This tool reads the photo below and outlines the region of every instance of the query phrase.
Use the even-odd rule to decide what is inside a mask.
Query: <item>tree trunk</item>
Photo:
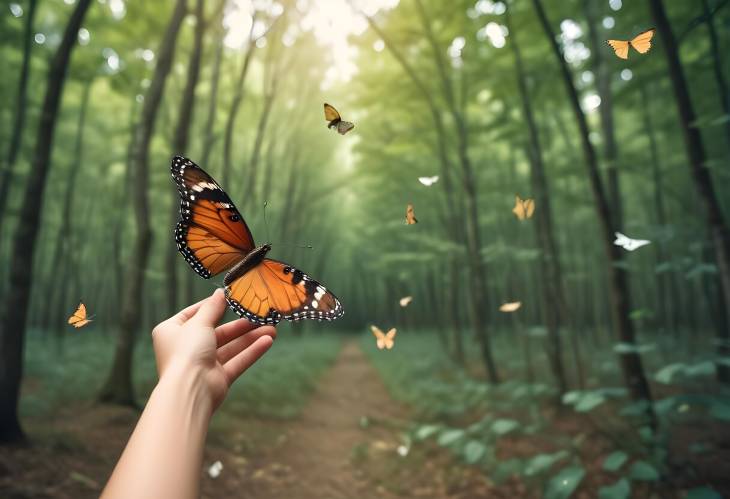
[[[1,172],[0,183],[0,232],[1,234],[11,184],[13,179],[14,168],[21,145],[25,123],[28,80],[30,67],[34,17],[36,12],[37,0],[29,0],[23,39],[23,57],[18,85],[14,118],[7,156]]]
[[[609,196],[611,207],[614,227],[623,227],[623,210],[621,200],[618,164],[618,148],[615,133],[613,110],[613,102],[611,86],[611,72],[603,53],[605,43],[598,31],[595,9],[597,0],[582,0],[589,29],[589,35],[591,43],[591,55],[592,67],[596,80],[596,87],[601,101],[598,109],[603,133],[604,155],[605,164],[607,171]]]
[[[730,149],[730,87],[728,87],[723,68],[723,63],[725,60],[720,55],[719,41],[714,22],[714,14],[710,8],[708,0],[702,0],[703,10],[703,14],[706,19],[706,21],[710,43],[710,52],[712,57],[713,69],[721,104],[722,109],[725,115],[725,128],[726,144]]]
[[[706,153],[699,129],[693,125],[696,117],[680,60],[676,41],[666,14],[662,0],[650,0],[649,2],[657,30],[662,40],[671,81],[679,114],[680,125],[683,133],[692,178],[704,208],[707,226],[712,238],[721,286],[722,308],[728,318],[725,322],[730,324],[730,234],[714,189],[712,178],[706,164]],[[717,330],[718,338],[718,354],[721,358],[730,356],[730,333],[726,330]],[[717,366],[718,380],[730,384],[730,367],[718,362]]]
[[[203,37],[206,29],[203,11],[203,0],[197,0],[195,13],[196,19],[193,48],[189,59],[186,84],[180,101],[177,124],[173,139],[172,148],[175,155],[185,156],[188,148],[190,126],[193,119],[195,104],[195,93],[200,73],[200,66],[203,46]],[[179,285],[177,276],[179,266],[183,264],[183,260],[179,256],[175,245],[169,244],[166,256],[166,266],[167,282],[165,288],[167,296],[167,315],[172,317],[178,310],[177,298]],[[169,189],[173,196],[171,207],[170,227],[174,227],[178,221],[180,210],[178,193],[176,189]]]
[[[133,250],[128,261],[127,274],[122,294],[120,324],[113,364],[105,384],[99,395],[100,401],[134,406],[134,396],[131,371],[135,337],[140,324],[143,301],[144,279],[152,238],[149,216],[148,186],[149,182],[149,150],[164,89],[165,82],[173,62],[176,45],[177,36],[186,13],[186,0],[177,0],[158,53],[158,58],[151,84],[145,97],[139,124],[133,138],[130,167],[135,189],[131,192],[135,212],[136,234]]]
[[[208,103],[208,107],[206,120],[203,132],[204,133],[203,146],[201,157],[201,165],[206,169],[210,168],[209,161],[215,139],[214,131],[218,97],[218,92],[221,70],[221,63],[223,55],[224,43],[223,44],[224,34],[223,29],[219,29],[211,79],[211,88]]]
[[[231,173],[232,165],[231,151],[233,139],[233,131],[238,111],[243,100],[245,89],[245,81],[256,45],[256,41],[253,36],[254,25],[256,21],[256,17],[254,15],[248,40],[248,45],[244,56],[240,74],[235,87],[235,91],[227,118],[226,122],[224,140],[224,152],[222,174],[221,182],[223,186],[228,186]]]
[[[0,329],[0,442],[18,441],[24,438],[17,414],[20,384],[22,377],[22,368],[25,327],[33,277],[33,261],[34,249],[40,227],[40,211],[49,170],[55,127],[69,61],[84,17],[91,4],[91,0],[79,0],[67,24],[60,44],[50,64],[47,87],[40,115],[35,150],[21,207],[19,219],[24,222],[18,224],[13,239],[10,274],[10,285]]]
[[[626,272],[623,267],[620,249],[613,244],[614,234],[608,199],[605,194],[599,172],[597,157],[594,149],[590,141],[587,120],[581,108],[578,96],[571,73],[540,0],[533,0],[534,7],[560,69],[562,77],[578,127],[586,166],[600,225],[606,259],[606,269],[610,283],[611,314],[616,335],[620,341],[631,345],[635,345],[635,335],[633,325],[629,317],[630,309],[630,299]],[[633,353],[620,354],[620,361],[625,381],[632,399],[652,401],[650,389],[646,379],[640,355]],[[646,412],[652,426],[656,425],[653,411],[650,407]]]
[[[561,323],[568,318],[560,315],[567,309],[563,288],[558,249],[554,235],[548,183],[546,179],[542,148],[529,94],[520,48],[513,27],[508,9],[506,13],[507,27],[511,35],[511,45],[514,57],[516,74],[524,119],[527,125],[530,146],[528,155],[531,168],[531,182],[537,206],[535,229],[540,252],[540,268],[542,299],[549,339],[548,350],[551,369],[557,385],[559,400],[567,389],[567,383],[562,352],[562,343],[560,333]],[[580,367],[580,359],[576,358],[576,365]],[[574,354],[577,354],[576,345],[574,341]]]

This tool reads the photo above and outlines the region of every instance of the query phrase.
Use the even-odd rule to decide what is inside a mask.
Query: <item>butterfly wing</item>
[[[327,103],[324,103],[324,109],[325,119],[328,121],[332,121],[341,119],[341,117],[338,111],[331,105]]]
[[[409,305],[412,300],[412,296],[405,296],[399,300],[399,303],[401,307],[405,307]]]
[[[615,236],[616,238],[614,242],[614,245],[620,246],[626,248],[627,246],[630,242],[630,238],[619,232],[615,232]]]
[[[430,186],[434,184],[434,183],[438,181],[439,176],[434,176],[430,177],[420,177],[418,178],[419,182],[426,186]]]
[[[652,28],[643,32],[639,34],[635,37],[629,42],[631,46],[641,54],[645,54],[650,50],[652,45],[651,41],[656,30]]]
[[[393,348],[394,344],[394,340],[396,333],[396,328],[391,328],[385,335],[384,340],[385,348],[389,350]]]
[[[534,212],[535,208],[535,204],[533,199],[528,199],[524,201],[525,215],[526,218],[531,218]]]
[[[232,201],[215,180],[191,160],[176,155],[171,162],[172,176],[178,186],[181,202],[180,208],[181,218],[175,229],[175,238],[178,249],[185,259],[196,272],[206,279],[230,269],[255,247],[254,240],[248,227]]]
[[[345,121],[340,120],[336,125],[336,128],[339,134],[344,135],[353,129],[355,125],[353,123]]]
[[[83,327],[91,321],[87,316],[87,312],[86,307],[83,303],[80,303],[75,312],[69,317],[67,323],[77,328]]]
[[[386,337],[384,333],[377,326],[371,325],[371,331],[375,337],[376,339],[376,344],[377,348],[382,350],[385,346],[385,339]]]
[[[607,40],[607,44],[613,49],[617,57],[625,60],[628,59],[629,43],[628,41],[616,40]]]
[[[510,302],[504,303],[500,306],[499,310],[502,312],[508,313],[513,312],[517,310],[521,307],[521,302],[517,301],[519,302]]]
[[[512,211],[519,220],[524,220],[525,216],[525,208],[522,199],[517,194],[515,197],[515,205]]]
[[[322,285],[301,271],[282,262],[270,259],[263,259],[263,261],[225,287],[226,298],[232,309],[239,315],[256,324],[276,324],[281,320],[296,321],[304,319],[335,320],[343,315],[344,309],[338,299]]]
[[[406,213],[406,222],[409,226],[410,225],[418,223],[418,221],[415,216],[414,208],[412,204],[408,204],[407,206]]]

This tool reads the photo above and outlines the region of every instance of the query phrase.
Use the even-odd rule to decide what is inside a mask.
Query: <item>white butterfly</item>
[[[217,478],[220,474],[223,468],[223,463],[222,465],[221,461],[215,461],[208,469],[208,473],[211,478]]]
[[[420,183],[426,186],[430,186],[437,182],[439,178],[438,174],[437,176],[425,177],[419,177],[418,179]]]
[[[412,296],[406,296],[402,298],[399,301],[401,307],[405,307],[409,305],[413,298]]]
[[[637,239],[633,239],[619,232],[615,232],[616,239],[614,242],[614,244],[623,248],[628,251],[633,251],[637,249],[650,243],[652,241]]]

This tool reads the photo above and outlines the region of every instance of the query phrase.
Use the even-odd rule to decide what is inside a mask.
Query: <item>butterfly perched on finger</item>
[[[67,323],[77,329],[82,327],[86,325],[92,321],[92,318],[88,316],[86,307],[84,303],[80,302],[76,310],[68,319]]]
[[[515,205],[512,211],[519,220],[523,220],[531,218],[534,212],[535,208],[535,204],[533,199],[521,199],[519,195],[515,195]]]
[[[651,42],[656,29],[652,28],[640,33],[631,40],[619,40],[611,39],[607,40],[607,44],[613,49],[617,57],[626,60],[629,56],[629,47],[634,48],[638,53],[643,54],[647,53],[651,48]]]
[[[405,220],[407,225],[412,225],[418,223],[418,221],[415,216],[414,205],[409,203],[407,206],[406,211],[406,215]]]
[[[377,348],[381,350],[385,349],[389,350],[393,348],[394,344],[394,339],[396,335],[396,328],[391,328],[387,333],[383,333],[383,331],[376,326],[371,325],[371,330],[376,339]]]
[[[265,257],[271,249],[269,242],[257,247],[245,221],[229,197],[215,180],[191,160],[176,155],[171,162],[171,174],[179,190],[181,219],[175,229],[175,239],[178,249],[193,270],[206,279],[225,272],[224,283],[225,295],[230,308],[238,315],[256,324],[276,324],[281,320],[295,321],[304,319],[333,320],[343,316],[344,310],[339,300],[321,284],[293,266]]]
[[[336,129],[339,134],[344,135],[350,131],[355,127],[353,123],[342,120],[339,112],[331,105],[327,103],[324,103],[324,109],[325,119],[329,122],[327,126],[330,129]]]

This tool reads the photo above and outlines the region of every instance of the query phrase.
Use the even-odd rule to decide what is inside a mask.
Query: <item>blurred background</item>
[[[148,334],[154,325],[212,292],[222,279],[200,280],[176,251],[173,236],[180,201],[168,169],[173,154],[187,155],[217,179],[243,213],[258,243],[273,242],[272,256],[298,266],[336,293],[347,312],[338,322],[281,324],[275,347],[239,381],[213,421],[202,471],[204,497],[698,498],[730,497],[730,235],[727,218],[730,201],[730,9],[727,0],[623,2],[619,0],[157,0],[19,0],[0,3],[0,294],[0,498],[77,498],[98,496],[157,378]],[[653,27],[652,50],[619,58],[606,39],[628,40]],[[333,104],[356,128],[343,137],[325,126],[323,102]],[[393,350],[378,350],[369,326],[398,329]],[[94,321],[77,331],[66,322],[82,300]],[[632,251],[614,244],[615,232],[651,242]],[[534,214],[515,211],[515,195],[534,200]],[[411,202],[419,223],[406,226],[405,213]],[[499,311],[504,303],[521,302],[514,312]],[[438,176],[430,186],[418,179]]]

